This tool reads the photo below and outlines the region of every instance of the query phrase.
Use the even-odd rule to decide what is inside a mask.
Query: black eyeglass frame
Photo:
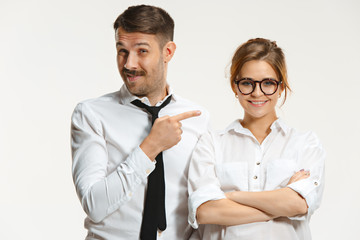
[[[234,82],[237,86],[237,87],[241,94],[245,95],[249,95],[254,92],[256,87],[256,83],[260,83],[259,84],[260,89],[264,94],[265,95],[269,96],[275,94],[278,89],[279,86],[282,82],[282,80],[278,81],[276,79],[270,78],[265,78],[260,81],[257,81],[251,78],[242,78],[240,79],[234,80]],[[267,81],[269,80],[274,81],[276,84],[276,88],[274,92],[270,94],[265,93],[262,88],[261,86],[262,82]],[[244,80],[249,80],[253,82],[253,89],[250,93],[246,93],[246,94],[241,91],[239,85],[240,82]]]

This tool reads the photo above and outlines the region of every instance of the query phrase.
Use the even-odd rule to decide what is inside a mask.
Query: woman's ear
[[[168,63],[172,58],[174,54],[176,49],[176,44],[172,41],[170,41],[166,43],[163,49],[163,58],[165,63]]]
[[[285,89],[285,87],[283,83],[281,85],[280,83],[279,90],[279,98]]]
[[[237,94],[237,87],[234,81],[232,81],[231,84],[232,91],[233,91],[236,96]]]

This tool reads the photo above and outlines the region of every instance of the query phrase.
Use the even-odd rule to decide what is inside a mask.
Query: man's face
[[[164,97],[166,93],[166,70],[167,66],[164,60],[164,49],[160,49],[159,41],[156,35],[137,32],[129,33],[120,28],[115,31],[116,33],[117,63],[120,74],[129,91],[134,95],[140,97],[148,97],[149,99],[156,99]]]

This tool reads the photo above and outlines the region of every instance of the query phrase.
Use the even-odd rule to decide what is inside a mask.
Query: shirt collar
[[[271,125],[270,129],[272,130],[277,129],[281,130],[284,134],[287,134],[289,130],[289,128],[281,118],[279,118]]]
[[[225,133],[230,131],[232,130],[238,133],[248,135],[252,135],[250,131],[251,130],[247,130],[249,129],[243,127],[240,123],[241,119],[236,119],[236,120],[232,122],[229,126],[222,131],[221,134],[225,134]]]
[[[130,93],[128,89],[125,84],[123,84],[119,92],[120,96],[120,101],[119,99],[120,104],[126,105],[131,103],[133,100],[138,99],[145,104],[151,106],[151,105],[148,98],[146,97],[144,97],[140,98]],[[176,97],[173,93],[173,91],[169,85],[167,84],[166,86],[168,94],[165,98],[158,102],[155,106],[160,106],[171,94],[172,100],[176,101]]]
[[[252,135],[251,131],[248,129],[243,127],[240,122],[241,120],[242,119],[238,119],[234,121],[228,126],[228,127],[221,132],[221,134],[224,134],[232,130],[238,133],[246,135]],[[278,119],[274,121],[270,127],[270,128],[272,131],[277,130],[279,130],[286,134],[288,133],[289,127],[283,122],[281,118],[278,118]]]

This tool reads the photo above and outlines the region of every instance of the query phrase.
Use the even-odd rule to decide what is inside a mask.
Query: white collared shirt
[[[209,240],[218,239],[265,240],[277,240],[281,239],[292,240],[307,240],[311,239],[309,224],[310,217],[320,204],[324,185],[324,167],[325,153],[315,134],[311,132],[301,133],[292,128],[287,127],[279,118],[271,125],[271,131],[261,145],[250,131],[242,126],[238,119],[223,131],[205,133],[200,139],[194,151],[189,169],[189,214],[188,221],[194,228],[198,228],[196,217],[196,211],[199,206],[206,201],[226,198],[223,193],[236,190],[245,191],[260,191],[273,190],[286,187],[291,176],[300,169],[310,170],[310,177],[306,179],[287,185],[304,197],[309,207],[307,215],[292,217],[283,217],[269,221],[228,227],[216,225],[200,225],[199,232],[203,239]]]
[[[139,146],[145,137],[149,134],[151,127],[151,115],[144,110],[135,106],[131,103],[136,97],[130,94],[125,85],[119,91],[98,98],[81,102],[76,107],[72,117],[71,142],[73,161],[72,169],[74,182],[78,196],[84,209],[88,216],[85,220],[85,226],[88,230],[87,239],[139,239],[148,175],[155,169],[155,163],[149,159]],[[200,135],[208,129],[209,117],[208,112],[201,107],[172,93],[172,101],[159,112],[159,117],[166,115],[172,116],[189,110],[201,110],[202,114],[198,117],[182,120],[182,140],[175,146],[163,152],[166,190],[166,209],[167,229],[158,235],[158,239],[185,239],[191,229],[187,222],[187,181],[188,163],[194,147]],[[145,97],[140,100],[150,106],[149,100]],[[163,100],[155,105],[160,105],[169,95]]]

